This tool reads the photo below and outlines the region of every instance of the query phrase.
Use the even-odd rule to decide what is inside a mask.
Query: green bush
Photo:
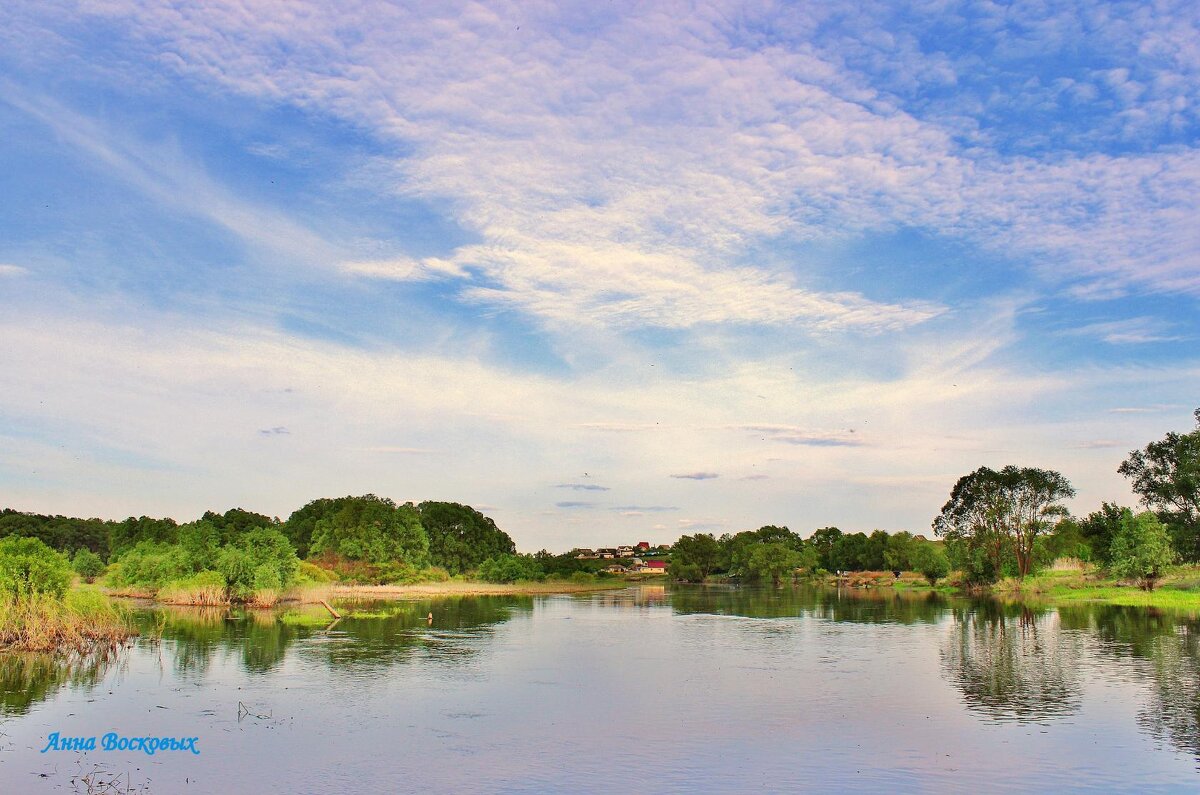
[[[921,574],[929,583],[931,587],[936,586],[937,581],[946,577],[950,571],[950,563],[944,550],[935,544],[917,542],[910,551],[910,561],[913,568]]]
[[[104,564],[99,556],[87,548],[77,550],[71,564],[74,571],[87,582],[92,582],[106,570]]]
[[[1147,512],[1134,516],[1131,511],[1124,510],[1110,548],[1110,570],[1119,577],[1137,579],[1144,590],[1152,590],[1164,569],[1176,559],[1168,531],[1153,513]]]
[[[595,575],[589,572],[581,571],[577,571],[570,575],[569,580],[574,583],[586,584],[595,582],[597,578]]]
[[[337,574],[307,561],[300,561],[297,571],[296,578],[298,582],[326,583],[330,582],[334,582],[338,580]]]
[[[130,585],[148,587],[157,589],[171,581],[184,578],[193,573],[183,549],[176,545],[152,541],[142,541],[120,556],[118,561],[119,566],[114,573],[114,582],[118,585]]]
[[[264,563],[256,567],[254,574],[254,588],[256,591],[261,590],[270,590],[277,591],[282,588],[282,580],[277,567],[269,563]]]
[[[226,587],[231,598],[242,600],[248,598],[252,595],[255,585],[255,576],[258,564],[248,551],[238,546],[230,545],[223,548],[216,558],[216,569],[224,578]]]
[[[509,583],[521,580],[539,580],[545,577],[537,561],[531,555],[505,554],[484,561],[479,567],[477,574],[478,578],[486,582],[503,583]]]
[[[61,598],[66,592],[72,578],[72,572],[67,558],[36,538],[11,536],[0,540],[0,592],[18,598],[41,594]]]

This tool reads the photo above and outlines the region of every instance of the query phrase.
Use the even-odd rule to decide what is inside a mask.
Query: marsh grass
[[[114,648],[136,633],[127,614],[112,603],[105,595],[89,588],[70,591],[61,599],[39,594],[17,598],[6,596],[0,598],[0,651],[67,652],[86,652],[99,647]]]

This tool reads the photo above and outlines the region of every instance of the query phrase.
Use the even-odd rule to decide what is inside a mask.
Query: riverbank
[[[89,588],[68,591],[62,598],[41,595],[0,599],[0,653],[15,652],[86,653],[99,649],[112,648],[137,634],[126,614],[105,595]]]
[[[962,596],[989,596],[1006,601],[1036,601],[1040,603],[1076,603],[1085,602],[1129,606],[1184,610],[1200,612],[1200,566],[1176,566],[1167,572],[1153,591],[1144,591],[1134,584],[1110,577],[1098,569],[1049,570],[1023,580],[1008,578],[986,588],[967,588],[952,575],[933,588],[916,573],[906,572],[898,579],[886,572],[855,572],[839,577],[828,577],[824,583],[831,587],[847,587],[859,589],[889,589],[898,591],[931,592]]]
[[[312,603],[319,600],[362,599],[421,599],[445,596],[558,595],[619,589],[629,586],[632,582],[616,579],[599,579],[587,582],[564,580],[526,581],[511,583],[493,583],[457,580],[401,585],[354,585],[348,584],[312,586],[302,589],[300,601]]]

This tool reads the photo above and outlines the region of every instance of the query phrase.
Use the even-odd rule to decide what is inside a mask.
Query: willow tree
[[[984,466],[958,480],[949,499],[933,523],[934,533],[950,541],[964,545],[972,562],[976,564],[970,573],[992,580],[999,577],[1010,555],[1019,578],[1032,573],[1035,544],[1038,536],[1049,532],[1055,518],[1067,514],[1060,501],[1075,496],[1075,491],[1063,475],[1054,471],[1008,465],[999,471]]]

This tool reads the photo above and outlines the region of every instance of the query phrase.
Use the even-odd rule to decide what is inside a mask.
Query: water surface
[[[1039,607],[862,591],[647,586],[572,597],[490,597],[354,605],[339,623],[310,608],[257,612],[146,609],[137,614],[147,634],[114,659],[65,666],[26,656],[0,657],[0,792],[75,792],[81,773],[119,774],[150,792],[730,792],[835,789],[900,792],[1043,790],[1197,791],[1200,787],[1200,624],[1195,616],[1107,606]],[[198,736],[200,755],[41,751],[54,730],[65,736]]]

